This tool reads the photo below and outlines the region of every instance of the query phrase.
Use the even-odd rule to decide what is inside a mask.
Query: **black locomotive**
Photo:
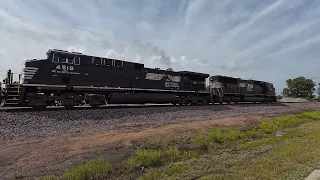
[[[88,104],[95,107],[107,104],[137,104],[154,103],[158,104],[169,103],[182,105],[191,104],[227,103],[250,102],[259,102],[264,103],[276,101],[275,90],[271,83],[223,76],[211,76],[208,74],[186,71],[174,71],[170,69],[165,70],[146,68],[143,64],[119,60],[86,55],[80,53],[54,49],[48,50],[46,59],[34,59],[26,61],[23,73],[19,74],[19,80],[13,82],[13,73],[9,70],[6,77],[3,81],[4,87],[1,91],[1,106],[20,106],[43,107],[57,105],[57,104],[68,107],[77,106],[83,104]],[[209,85],[206,87],[206,81],[209,77]]]

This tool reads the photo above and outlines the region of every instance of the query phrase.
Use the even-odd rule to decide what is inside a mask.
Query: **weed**
[[[165,141],[164,137],[158,136],[154,136],[150,138],[149,138],[146,144],[147,144],[148,147],[154,149],[158,149],[162,147],[167,145],[167,143]]]
[[[170,136],[169,141],[172,143],[183,145],[187,143],[190,139],[188,136],[182,135],[172,135],[174,136]]]
[[[190,139],[190,137],[183,135],[179,135],[173,134],[175,135],[163,136],[154,136],[150,138],[147,140],[146,144],[142,145],[147,149],[162,149],[167,148],[171,146],[175,146],[177,145],[180,147],[186,146],[188,143]]]
[[[298,117],[302,118],[306,118],[314,120],[320,120],[320,111],[310,111],[312,112],[307,112],[297,115]]]
[[[245,131],[242,135],[242,138],[249,139],[249,140],[254,139],[258,139],[266,137],[266,135],[263,131],[254,129],[250,130]]]
[[[230,128],[222,129],[214,128],[209,131],[208,134],[201,134],[197,136],[194,137],[193,142],[194,144],[202,149],[209,149],[214,147],[216,143],[217,144],[224,144],[232,142],[234,142],[237,140],[239,140],[244,137],[244,133],[243,135],[239,130],[228,129]]]
[[[171,164],[163,168],[161,168],[155,171],[151,171],[150,173],[147,173],[140,177],[139,179],[144,180],[149,180],[166,179],[164,178],[171,179],[177,179],[175,178],[170,178],[182,172],[184,167],[185,166],[181,163],[174,163],[176,164]]]
[[[110,171],[110,166],[108,162],[104,161],[103,157],[99,157],[99,159],[97,160],[91,160],[84,163],[78,165],[72,169],[70,170],[65,171],[62,175],[62,179],[66,179],[70,180],[75,179],[79,180],[92,179],[102,179],[106,176],[107,176]]]
[[[197,153],[189,151],[179,151],[179,149],[175,147],[170,147],[168,148],[163,150],[159,149],[160,150],[145,149],[137,150],[135,154],[135,156],[131,157],[126,161],[123,163],[128,167],[133,168],[142,167],[157,166],[162,164],[165,162],[173,162],[179,159],[187,159],[193,157],[197,155]]]
[[[13,172],[14,179],[22,179],[26,176],[23,175],[26,174],[22,171],[19,172],[17,169],[14,169]]]
[[[288,128],[296,126],[306,121],[306,118],[302,118],[294,115],[289,115],[285,116],[279,117],[273,119],[262,122],[259,126],[262,131],[268,134],[270,134],[283,129],[286,128]]]
[[[209,141],[212,141],[216,143],[220,143],[221,144],[231,142],[241,138],[241,134],[239,130],[233,130],[228,128],[224,129],[220,129],[214,128],[208,133],[208,137]]]
[[[202,149],[207,149],[208,147],[208,143],[207,136],[203,134],[201,134],[197,136],[193,139],[193,143],[194,143]],[[214,144],[212,141],[212,145]]]
[[[255,141],[251,141],[245,144],[243,144],[238,148],[241,150],[254,150],[254,149],[259,147],[260,148],[264,147],[265,149],[268,146],[273,145],[284,140],[286,138],[284,137],[279,137],[275,138],[273,137],[269,137],[271,138],[266,138],[257,140]]]

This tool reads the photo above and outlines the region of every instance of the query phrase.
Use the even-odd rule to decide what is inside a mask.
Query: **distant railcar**
[[[202,104],[230,102],[275,102],[275,92],[272,84],[260,81],[246,80],[222,76],[215,76],[209,77],[209,74],[186,71],[178,71],[147,68],[143,64],[101,57],[87,55],[80,53],[54,49],[50,49],[47,53],[47,58],[43,59],[26,60],[22,76],[19,75],[19,80],[14,83],[10,69],[4,82],[5,87],[0,96],[1,106],[20,106],[43,107],[55,105],[59,104],[63,106],[70,107],[76,106],[85,103],[95,107],[106,104],[122,104],[169,103],[182,105],[191,104]],[[208,77],[211,84],[207,90],[205,83]]]

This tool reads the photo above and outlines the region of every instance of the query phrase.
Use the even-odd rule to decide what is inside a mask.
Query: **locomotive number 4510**
[[[74,66],[63,65],[60,65],[56,66],[56,68],[52,70],[52,73],[56,73],[69,74],[81,74],[78,72],[74,72]]]
[[[64,70],[69,71],[67,70],[73,71],[74,69],[74,67],[72,66],[63,65],[60,65],[56,66],[56,69],[59,70]]]

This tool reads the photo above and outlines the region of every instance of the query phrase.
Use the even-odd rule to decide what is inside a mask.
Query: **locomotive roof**
[[[203,73],[202,73],[187,71],[178,71],[178,72],[183,74],[190,75],[201,76],[207,78],[211,75]]]
[[[45,54],[49,55],[52,52],[56,52],[69,54],[74,55],[82,56],[86,56],[98,58],[109,59],[123,61],[125,60],[122,60],[111,58],[102,57],[96,56],[85,54],[78,52],[72,52],[64,50],[54,49],[49,49],[47,53]],[[129,63],[139,64],[143,65],[142,63],[132,62]],[[128,60],[127,62],[129,62]]]
[[[46,54],[48,55],[52,52],[64,53],[74,55],[86,56],[100,58],[108,59],[119,60],[117,59],[102,57],[95,56],[83,54],[79,52],[72,52],[64,50],[54,49],[49,49]],[[224,78],[232,80],[248,81],[252,81],[256,83],[266,83],[272,85],[273,85],[272,83],[268,82],[255,80],[249,79],[248,80],[239,78],[232,77],[219,75],[214,75],[216,76],[211,76],[210,79],[215,79]],[[202,77],[207,78],[210,76],[209,74],[196,72],[188,71],[170,71],[173,73],[177,73],[194,76],[198,76]],[[145,64],[134,62],[129,62],[132,63],[137,64],[143,65]],[[163,71],[167,71],[165,70],[158,69],[156,70]],[[124,60],[120,60],[118,61],[122,61]],[[145,69],[149,69],[151,68],[147,68]],[[32,59],[35,60],[37,59]],[[41,60],[43,60],[42,58]],[[128,62],[130,61],[126,61]]]
[[[49,49],[47,53],[48,56],[51,52],[65,53],[68,54],[84,56],[96,57],[99,58],[112,59],[114,58],[109,58],[94,56],[83,54],[79,52],[70,52],[65,50],[53,49]],[[188,75],[200,76],[203,77],[207,78],[211,75],[202,73],[187,71],[170,71],[173,73],[178,73]],[[143,65],[142,63],[130,62],[131,63],[139,64]],[[166,70],[156,69],[160,71],[164,71],[168,72]],[[114,60],[118,60],[116,59],[114,59]]]
[[[211,76],[210,79],[217,79],[222,78],[235,80],[244,81],[249,81],[257,83],[265,83],[270,85],[274,85],[273,84],[269,82],[256,80],[250,79],[245,79],[232,77],[219,75],[214,75],[216,76]]]
[[[65,50],[53,49],[49,49],[47,53],[46,52],[47,55],[51,53],[52,52],[56,52],[65,53],[79,55],[85,55],[79,52],[70,52]]]

